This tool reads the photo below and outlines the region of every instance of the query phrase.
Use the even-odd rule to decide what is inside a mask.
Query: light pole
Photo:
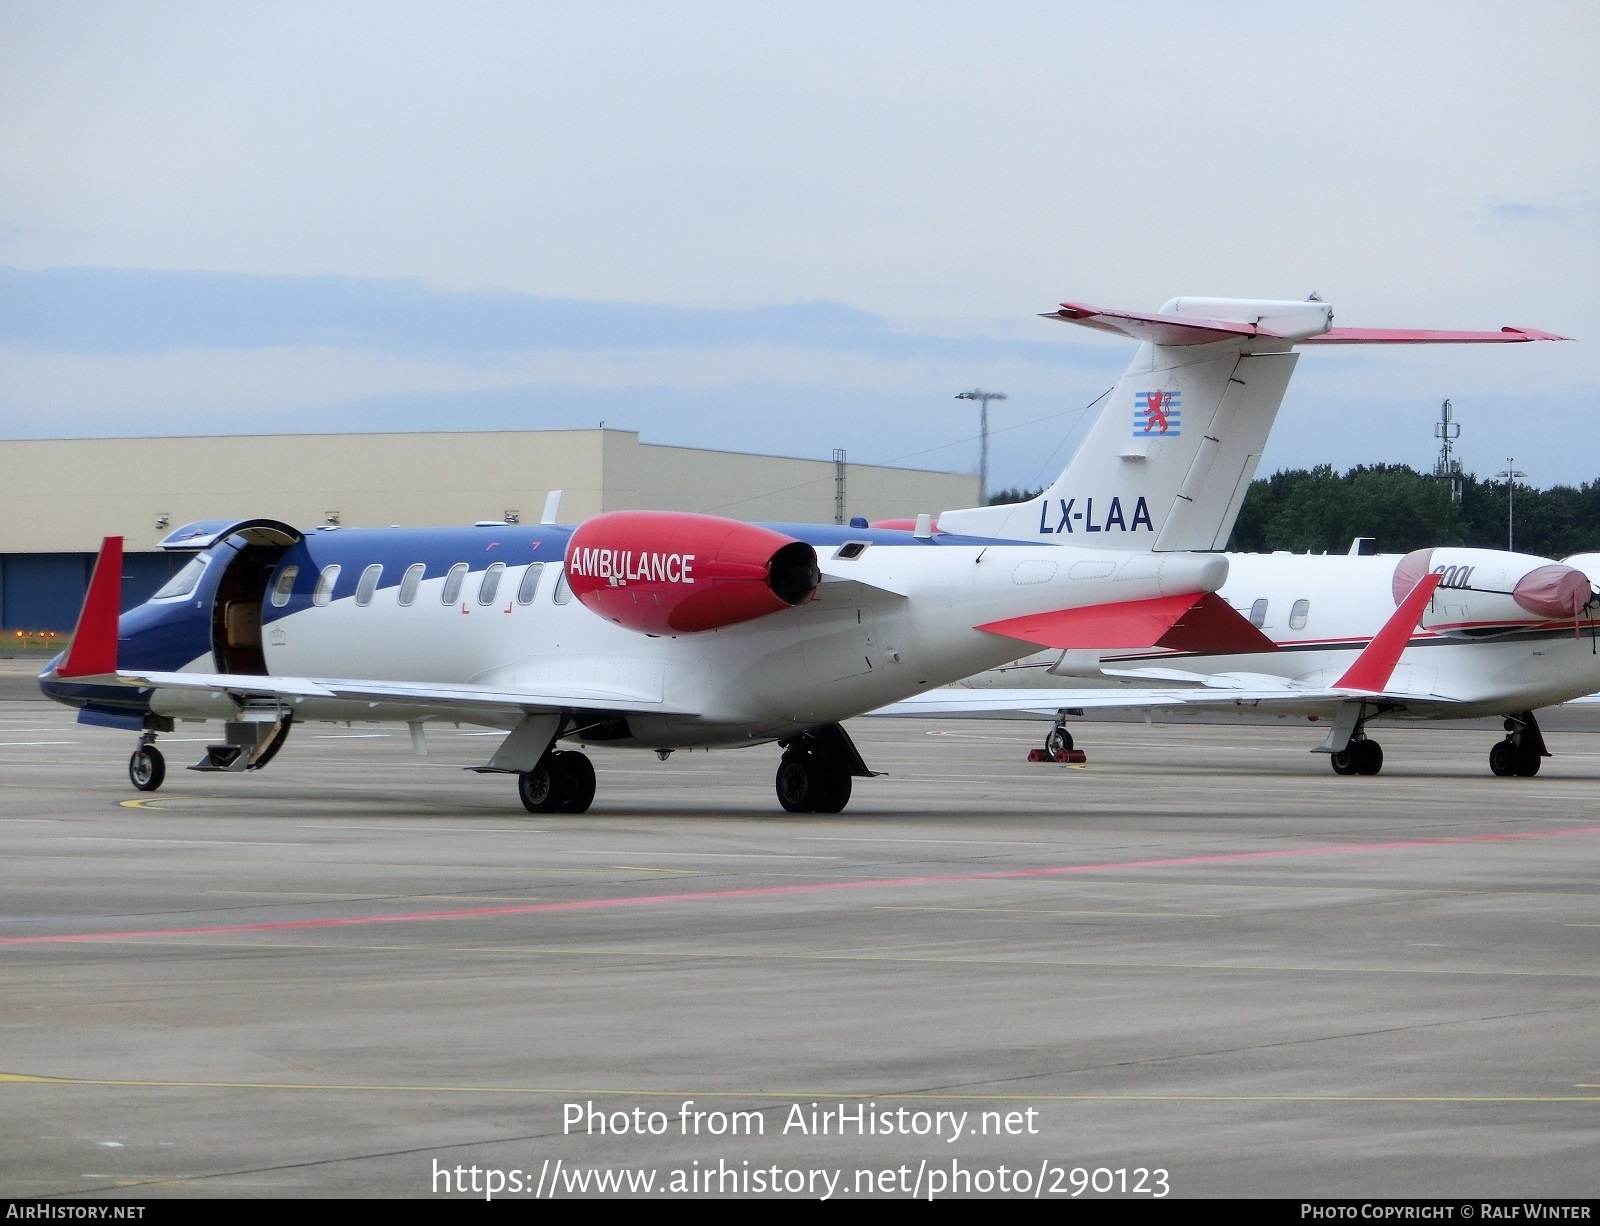
[[[1007,399],[1006,394],[998,392],[989,392],[979,388],[957,394],[955,398],[980,402],[980,479],[979,506],[987,505],[988,435],[988,405],[991,400],[1002,401]]]
[[[1507,469],[1497,474],[1498,477],[1506,479],[1508,490],[1508,552],[1514,552],[1514,483],[1517,478],[1525,477],[1527,473],[1514,469],[1514,457],[1507,456]]]

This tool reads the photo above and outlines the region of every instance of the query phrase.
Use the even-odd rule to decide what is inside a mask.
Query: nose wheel
[[[164,755],[152,744],[141,744],[130,757],[128,770],[131,783],[139,791],[152,792],[160,788],[164,781],[166,770]]]

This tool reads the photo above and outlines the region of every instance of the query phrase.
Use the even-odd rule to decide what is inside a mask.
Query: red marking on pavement
[[[338,917],[229,925],[0,938],[0,946],[85,942],[147,938],[241,934],[607,909],[627,907],[825,893],[853,890],[1008,880],[1021,880],[1128,870],[1242,862],[1302,857],[1600,834],[1600,826],[1560,830],[1548,830],[1233,853],[932,876],[869,879],[655,895],[631,896],[442,911]]]

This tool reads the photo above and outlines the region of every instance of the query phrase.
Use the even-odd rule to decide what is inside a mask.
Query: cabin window
[[[208,552],[199,554],[191,560],[160,588],[151,599],[164,599],[185,597],[192,593],[211,558]]]
[[[441,603],[448,606],[456,603],[460,595],[461,589],[469,567],[466,563],[457,563],[451,567],[447,574],[441,595]]]
[[[425,572],[425,564],[417,563],[409,566],[403,576],[398,597],[398,603],[402,606],[409,606],[414,602],[422,579]]]
[[[358,606],[364,607],[370,605],[380,580],[383,568],[381,564],[373,564],[364,569],[356,590],[355,601]]]
[[[1309,599],[1300,599],[1294,602],[1289,619],[1289,627],[1293,630],[1301,630],[1306,626],[1309,609]]]
[[[521,605],[530,605],[534,600],[544,564],[536,562],[527,566],[521,581],[517,595],[517,603]]]
[[[568,604],[572,598],[572,593],[564,569],[558,579],[553,592],[553,602],[558,605]]]
[[[294,583],[299,571],[299,566],[291,565],[282,569],[278,574],[271,593],[271,604],[275,607],[281,608],[287,605],[290,599]]]
[[[853,560],[857,558],[868,548],[869,542],[859,541],[849,541],[840,546],[835,552],[833,557],[838,560]]]
[[[330,603],[341,569],[340,564],[335,564],[322,569],[313,592],[312,600],[314,605],[319,607],[326,606]]]
[[[1265,624],[1268,606],[1268,600],[1263,597],[1253,602],[1248,619],[1251,625],[1258,629],[1262,628]]]
[[[483,605],[492,604],[495,600],[501,578],[506,568],[504,563],[497,562],[490,565],[484,572],[480,585],[478,597],[478,604]]]

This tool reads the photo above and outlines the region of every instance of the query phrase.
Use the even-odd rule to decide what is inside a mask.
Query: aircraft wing
[[[870,713],[885,716],[1034,715],[1053,716],[1064,710],[1117,710],[1251,708],[1267,713],[1330,715],[1350,703],[1398,706],[1448,706],[1449,699],[1388,689],[1401,654],[1442,576],[1430,573],[1424,576],[1349,668],[1332,686],[1306,686],[1260,674],[1176,674],[1180,684],[1145,688],[1070,689],[1066,688],[992,689],[947,688],[925,692]]]
[[[113,675],[118,683],[131,686],[198,691],[249,697],[280,698],[290,700],[308,698],[366,702],[374,706],[436,706],[464,712],[532,713],[541,711],[602,710],[607,712],[690,714],[686,709],[666,703],[658,692],[631,688],[570,684],[500,687],[453,683],[365,680],[119,670]]]

